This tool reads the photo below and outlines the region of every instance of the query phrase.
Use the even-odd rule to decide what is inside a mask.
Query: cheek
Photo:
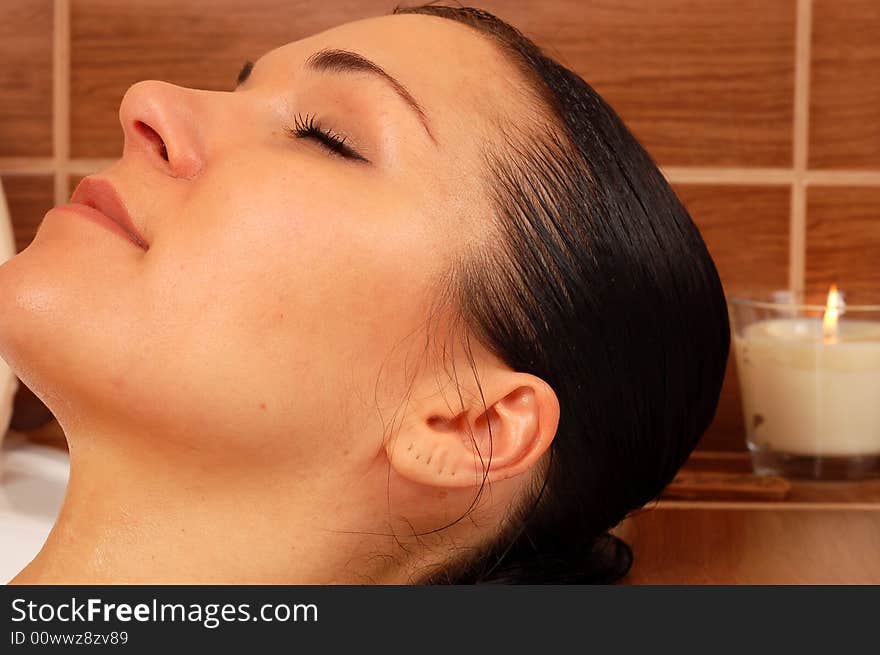
[[[242,339],[296,352],[298,360],[326,367],[333,359],[342,362],[372,354],[380,355],[394,336],[413,330],[413,318],[425,294],[436,255],[413,220],[376,210],[368,215],[362,207],[312,207],[312,213],[301,209],[280,218],[275,235],[260,232],[253,238],[239,240],[240,247],[222,271],[229,294],[229,326],[240,333]]]
[[[224,408],[226,425],[262,419],[278,426],[278,439],[287,438],[290,425],[326,432],[328,416],[345,415],[339,409],[353,394],[366,399],[365,411],[375,413],[368,405],[385,356],[426,318],[427,285],[439,264],[437,243],[427,237],[423,219],[370,196],[365,189],[330,200],[325,189],[279,196],[277,187],[238,201],[228,195],[219,202],[201,205],[199,215],[189,213],[188,224],[200,226],[198,230],[181,229],[160,249],[157,244],[148,277],[145,316],[152,316],[152,337],[164,363],[186,378],[212,406]],[[269,438],[271,430],[263,424],[260,431]],[[273,199],[254,203],[253,198]]]
[[[228,194],[205,209],[207,223],[213,224],[210,232],[199,234],[188,255],[182,255],[173,270],[190,289],[190,309],[202,315],[207,312],[229,327],[253,339],[289,338],[291,334],[323,340],[332,335],[337,348],[355,340],[359,330],[387,329],[388,322],[399,323],[409,307],[418,302],[428,280],[441,264],[441,254],[419,210],[405,209],[408,198],[365,179],[360,183],[348,170],[342,176],[339,162],[326,161],[304,176],[280,177],[240,197]]]

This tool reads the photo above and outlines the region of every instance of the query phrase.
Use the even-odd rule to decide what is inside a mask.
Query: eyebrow
[[[377,64],[358,53],[346,50],[333,48],[325,48],[314,53],[305,62],[306,68],[318,72],[349,73],[367,72],[385,81],[392,87],[399,97],[403,99],[417,115],[430,139],[436,146],[437,142],[432,132],[427,116],[421,106],[404,85]],[[248,78],[253,66],[252,62],[247,62],[239,75],[236,89]]]

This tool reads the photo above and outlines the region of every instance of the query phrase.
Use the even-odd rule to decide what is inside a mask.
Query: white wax
[[[880,455],[880,322],[842,319],[838,326],[838,340],[834,343],[823,343],[821,319],[795,318],[766,320],[749,325],[733,338],[747,433],[755,445],[791,454],[834,456]]]

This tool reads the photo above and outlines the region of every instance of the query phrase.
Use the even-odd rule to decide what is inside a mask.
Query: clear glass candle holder
[[[880,305],[845,305],[831,313],[828,305],[808,304],[784,291],[764,296],[741,296],[728,298],[734,352],[741,393],[747,445],[755,473],[808,479],[851,480],[880,477]]]

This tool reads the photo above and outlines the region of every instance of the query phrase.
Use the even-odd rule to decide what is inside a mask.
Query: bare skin
[[[258,59],[249,79],[233,92],[194,90],[154,80],[130,87],[119,110],[125,141],[122,157],[99,175],[113,181],[150,246],[146,251],[104,228],[62,211],[49,211],[30,247],[0,267],[0,353],[55,414],[69,441],[72,472],[62,510],[43,549],[12,583],[406,583],[457,551],[487,538],[536,472],[556,431],[560,407],[545,381],[510,368],[470,338],[480,388],[446,307],[435,305],[444,271],[470,241],[493,238],[476,144],[491,137],[491,112],[518,112],[510,84],[515,75],[487,39],[452,21],[422,16],[389,16],[350,23],[270,51]],[[371,59],[400,81],[422,108],[425,121],[386,82],[371,74],[307,71],[304,61],[323,47],[351,50]],[[311,138],[293,138],[283,132],[297,114],[313,117],[369,161],[345,159]],[[480,486],[489,454],[489,425],[493,450],[486,490],[473,517],[438,533],[413,536],[448,524],[468,510]]]

